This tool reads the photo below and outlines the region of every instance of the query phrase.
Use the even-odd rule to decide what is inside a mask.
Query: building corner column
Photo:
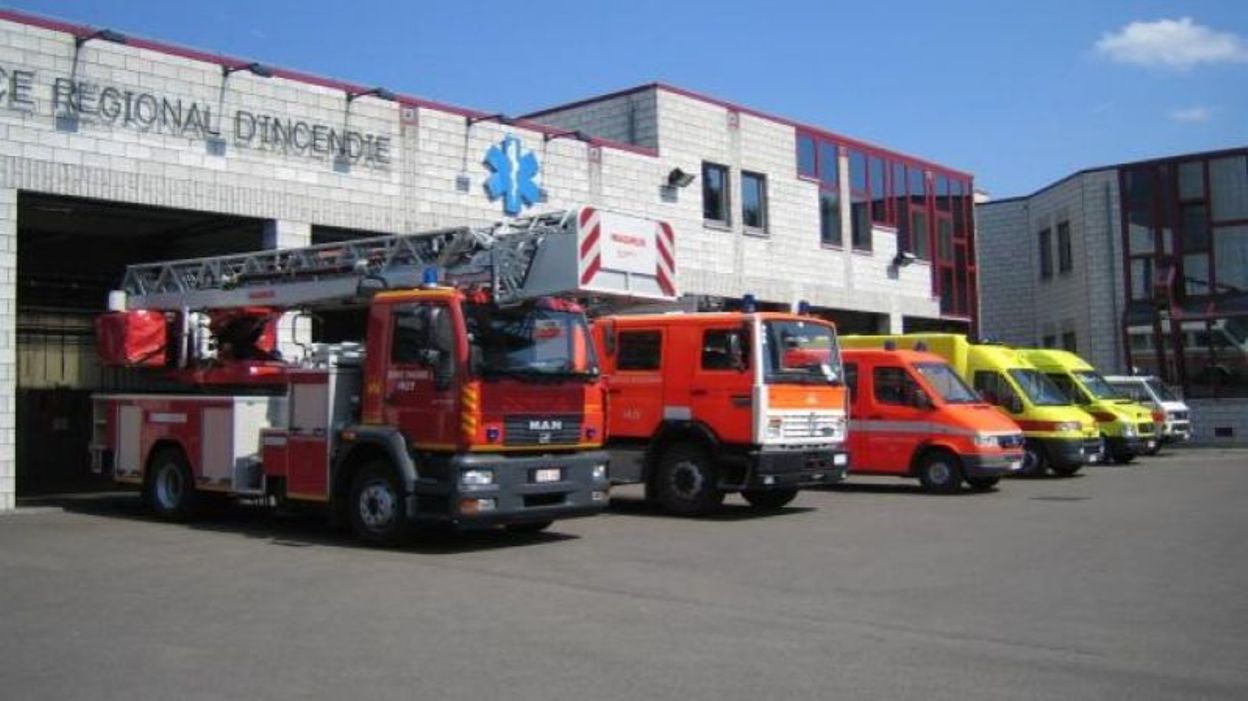
[[[295,248],[312,245],[312,227],[310,223],[285,220],[267,220],[264,225],[263,238],[264,248],[269,249]],[[306,319],[301,323],[295,323],[300,315],[295,313],[287,313],[282,315],[278,322],[277,335],[277,347],[284,358],[295,360],[302,356],[302,347],[311,342],[311,325]]]
[[[0,187],[0,512],[12,511],[16,504],[16,480],[15,437],[16,415],[16,314],[17,260],[17,189]]]

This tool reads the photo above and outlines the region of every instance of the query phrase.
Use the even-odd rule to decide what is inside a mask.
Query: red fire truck
[[[593,328],[608,387],[608,429],[612,484],[645,483],[647,495],[672,513],[690,515],[706,513],[720,506],[726,492],[739,492],[755,508],[778,509],[791,501],[802,487],[837,482],[848,468],[846,398],[834,325],[809,315],[749,312],[618,315],[595,319]]]
[[[96,328],[102,356],[109,365],[135,367],[162,384],[160,391],[97,395],[93,465],[123,483],[137,484],[156,513],[169,518],[187,518],[203,493],[322,503],[367,542],[397,544],[413,524],[440,523],[472,528],[502,525],[514,530],[540,530],[556,519],[592,514],[606,507],[608,490],[602,386],[585,316],[573,297],[671,301],[674,297],[673,234],[666,223],[584,208],[481,228],[462,228],[220,257],[131,266]],[[297,327],[302,316],[347,309],[366,317],[362,339],[332,343],[302,343],[296,359],[279,353],[273,332],[281,316]]]

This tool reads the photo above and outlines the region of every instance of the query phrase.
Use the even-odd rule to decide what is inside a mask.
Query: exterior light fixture
[[[266,78],[271,78],[275,74],[274,69],[264,64],[257,62],[231,66],[225,65],[221,65],[223,77],[227,77],[232,73],[245,70],[259,77]]]
[[[127,37],[122,33],[109,29],[100,29],[88,35],[75,37],[75,44],[76,48],[80,48],[84,44],[95,39],[99,39],[114,43],[123,44],[127,44]]]
[[[692,184],[695,179],[694,175],[686,172],[678,167],[672,169],[667,176],[667,185],[678,188],[685,188]]]
[[[915,255],[906,251],[898,251],[898,252],[893,259],[892,262],[895,267],[904,267],[914,263],[917,259]]]
[[[397,97],[394,93],[382,87],[376,87],[362,91],[352,91],[348,90],[346,93],[348,103],[349,103],[360,97],[369,96],[374,96],[381,100],[390,101],[396,101]]]
[[[571,130],[562,132],[548,133],[544,134],[543,138],[544,142],[548,142],[562,138],[572,138],[587,143],[592,141],[592,137],[588,134],[580,130]]]
[[[478,122],[495,121],[505,126],[510,126],[515,124],[515,119],[503,113],[477,116],[470,116],[466,117],[466,123],[469,128]]]

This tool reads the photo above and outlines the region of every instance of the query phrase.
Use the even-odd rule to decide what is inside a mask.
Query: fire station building
[[[805,300],[848,332],[972,329],[978,306],[970,174],[668,85],[651,84],[523,116],[490,114],[103,30],[0,9],[0,419],[0,509],[12,509],[17,495],[75,488],[86,478],[92,391],[126,388],[95,360],[92,323],[127,264],[342,240],[347,238],[473,224],[588,203],[670,221],[676,236],[678,284],[688,308],[730,308],[748,291],[767,309]]]

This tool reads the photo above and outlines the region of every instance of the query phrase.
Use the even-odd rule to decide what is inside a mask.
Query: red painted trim
[[[236,66],[251,62],[246,60],[126,34],[128,46],[222,66]],[[0,9],[0,20],[71,34],[76,37],[89,35],[95,32],[96,28],[9,9]],[[362,92],[372,88],[336,79],[288,69],[274,67],[274,77],[346,92]],[[489,113],[407,95],[399,94],[396,99],[399,105],[429,109],[458,115],[468,118],[489,116]],[[616,141],[594,137],[588,141],[587,146],[597,146],[654,157],[658,155],[657,150]],[[514,122],[515,127],[548,135],[566,131],[521,118]]]

